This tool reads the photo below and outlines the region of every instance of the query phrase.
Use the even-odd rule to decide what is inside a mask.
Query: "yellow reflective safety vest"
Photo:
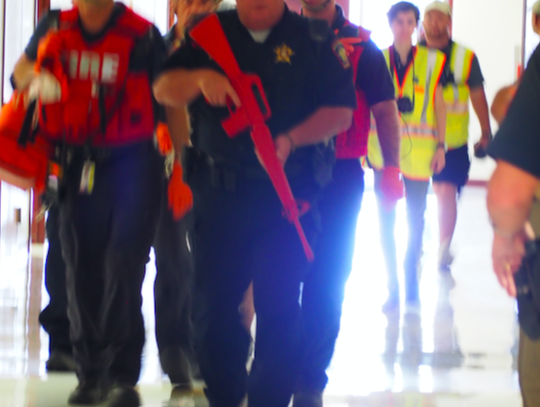
[[[472,64],[475,54],[470,50],[456,43],[452,43],[449,65],[451,73],[455,83],[449,83],[444,86],[444,96],[447,113],[447,119],[446,142],[449,149],[454,149],[462,147],[468,143],[469,133],[469,120],[470,116],[469,109],[469,104],[470,90],[468,84]]]
[[[402,84],[400,84],[391,53],[395,52],[392,47],[383,51],[394,83],[396,99],[407,97],[413,102],[414,108],[411,113],[400,113],[401,118],[400,122],[402,141],[401,140],[400,167],[403,175],[410,179],[421,180],[427,180],[432,176],[431,163],[436,150],[438,140],[435,112],[435,92],[442,74],[446,58],[442,52],[422,46],[413,48],[413,63],[409,67],[406,73]],[[372,117],[372,122],[368,146],[368,158],[371,166],[376,169],[383,169],[384,161],[377,134],[375,122]]]

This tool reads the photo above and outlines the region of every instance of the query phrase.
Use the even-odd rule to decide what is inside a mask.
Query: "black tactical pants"
[[[325,372],[330,364],[339,332],[346,284],[351,273],[355,244],[357,223],[364,191],[364,175],[359,160],[338,160],[334,168],[332,183],[324,190],[318,206],[320,210],[322,230],[316,244],[315,261],[304,282],[302,298],[302,316],[305,332],[305,345],[300,390],[310,390],[323,391],[326,386],[328,379]]]
[[[155,252],[157,273],[154,288],[156,339],[160,353],[166,349],[173,348],[182,349],[189,356],[192,352],[192,307],[193,267],[191,234],[193,215],[189,213],[179,221],[175,220],[171,211],[168,207],[168,180],[163,187],[162,204],[157,232],[153,244]]]
[[[67,313],[66,267],[62,254],[62,247],[59,234],[60,222],[59,205],[53,205],[49,210],[46,224],[46,228],[48,243],[48,251],[45,266],[45,285],[50,298],[50,301],[46,308],[40,313],[39,321],[43,328],[49,334],[49,351],[59,351],[70,354],[72,353],[72,348],[69,336],[70,325]]]
[[[60,205],[61,229],[60,233],[67,270],[68,313],[71,324],[71,337],[79,381],[103,380],[135,386],[139,377],[141,365],[141,356],[145,338],[144,324],[141,312],[141,288],[159,215],[163,170],[163,162],[151,141],[92,154],[95,162],[95,185],[92,194],[80,194],[81,171],[86,158],[82,153],[76,152],[67,173],[66,195]]]
[[[192,215],[188,214],[179,221],[174,220],[168,206],[167,188],[168,180],[163,185],[162,206],[156,235],[154,241],[157,273],[154,292],[157,344],[160,352],[168,348],[179,348],[190,354],[192,350],[191,295],[193,272],[192,254],[188,242],[192,221]],[[45,269],[45,284],[50,297],[50,302],[40,315],[40,322],[50,338],[50,351],[57,350],[72,354],[72,348],[69,336],[70,325],[67,313],[66,267],[62,254],[59,232],[59,206],[52,206],[49,211],[46,228],[49,245]]]
[[[196,282],[195,301],[196,321],[195,325],[197,353],[202,374],[207,385],[207,395],[211,407],[238,407],[247,393],[250,407],[287,407],[298,379],[301,344],[300,285],[309,266],[295,228],[282,215],[282,208],[275,191],[268,180],[246,180],[217,173],[206,166],[201,166],[189,180],[194,192],[195,226],[194,230]],[[244,294],[253,280],[254,299],[257,316],[256,349],[255,358],[249,378],[246,367],[251,338],[242,323],[239,310]],[[308,238],[313,242],[318,226],[318,211],[312,210],[301,219]]]

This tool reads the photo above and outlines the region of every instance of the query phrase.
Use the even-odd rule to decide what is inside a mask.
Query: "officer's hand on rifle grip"
[[[209,104],[213,106],[227,106],[227,98],[230,98],[237,108],[241,106],[241,101],[229,80],[226,76],[212,70],[204,70],[201,75],[198,82],[199,87],[203,95]]]
[[[283,167],[286,163],[290,155],[294,150],[293,141],[289,135],[278,135],[275,140],[276,150],[276,154]]]

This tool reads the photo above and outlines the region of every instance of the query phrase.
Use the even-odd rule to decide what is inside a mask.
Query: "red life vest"
[[[79,10],[75,8],[68,11],[60,13],[58,34],[62,45],[62,63],[68,78],[68,96],[65,102],[40,106],[40,133],[50,140],[64,140],[71,145],[80,145],[90,142],[94,146],[105,146],[114,147],[145,140],[152,139],[155,127],[151,85],[146,68],[134,71],[130,66],[134,51],[143,38],[148,35],[152,27],[150,23],[127,8],[118,18],[114,26],[109,29],[103,39],[90,43],[85,42],[79,26]]]
[[[357,108],[353,115],[353,121],[351,127],[346,131],[338,135],[336,142],[336,159],[356,159],[367,155],[367,146],[369,135],[371,115],[369,106],[365,94],[361,90],[356,89]],[[357,72],[357,68],[364,49],[361,44],[355,44],[353,50],[348,56],[353,68],[354,82],[356,85]],[[351,38],[346,36],[345,32],[351,32],[350,27],[354,25],[348,21],[337,33],[338,38]],[[370,37],[370,32],[358,26],[358,38],[363,42],[369,41]],[[350,28],[347,30],[343,29]]]

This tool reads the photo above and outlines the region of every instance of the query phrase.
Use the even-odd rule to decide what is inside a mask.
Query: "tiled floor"
[[[367,193],[360,219],[354,268],[348,287],[342,329],[331,370],[325,405],[329,407],[516,407],[521,405],[515,367],[516,322],[515,305],[498,286],[491,271],[489,258],[491,237],[485,206],[485,190],[468,187],[463,195],[455,245],[456,259],[453,269],[454,281],[440,277],[436,269],[437,243],[436,204],[434,196],[429,197],[421,291],[422,309],[402,309],[400,313],[385,315],[380,311],[385,298],[385,275],[379,241],[373,193]],[[37,247],[31,259],[26,252],[0,251],[0,407],[65,407],[68,393],[76,386],[73,375],[46,375],[44,365],[47,355],[47,338],[36,321],[39,311],[47,299],[42,287],[42,258]],[[149,338],[145,352],[145,363],[140,386],[145,406],[188,406],[177,401],[167,402],[171,386],[161,376],[153,333],[152,286],[155,268],[150,264],[144,290],[145,297],[144,310]],[[404,207],[401,203],[397,230],[399,254],[403,257],[406,241],[406,225]],[[3,249],[10,242],[2,242]]]

